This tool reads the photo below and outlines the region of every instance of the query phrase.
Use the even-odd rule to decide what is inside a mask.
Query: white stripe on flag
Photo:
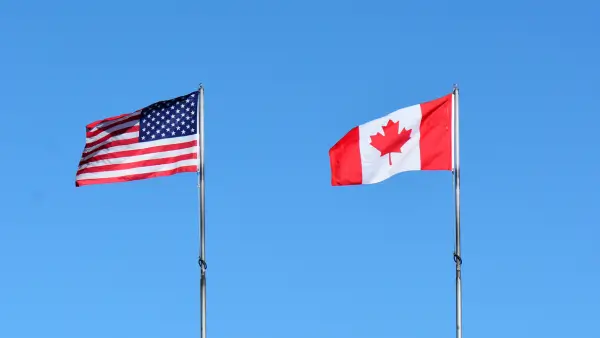
[[[94,173],[87,173],[81,174],[76,176],[76,180],[98,179],[105,178],[109,178],[140,174],[172,170],[181,167],[189,166],[193,166],[197,165],[197,159],[190,159],[172,163],[160,165],[141,167],[129,169],[121,170],[109,171]]]
[[[139,124],[139,120],[138,119],[121,124],[112,127],[92,137],[86,138],[86,144],[88,144],[96,141],[102,138],[107,136],[116,131],[134,126]]]
[[[131,150],[136,150],[159,146],[179,144],[196,140],[196,135],[189,135],[191,136],[186,136],[174,138],[169,139],[169,138],[162,139],[157,141],[141,142],[128,145],[116,146],[101,150],[95,153],[88,155],[81,160],[84,161],[92,157],[116,152]]]
[[[89,132],[93,132],[99,130],[99,129],[108,127],[112,125],[117,124],[127,119],[135,116],[139,116],[141,112],[141,110],[139,110],[133,113],[129,114],[128,114],[118,119],[113,120],[100,123],[93,128],[88,131]]]
[[[192,147],[181,149],[152,153],[134,156],[125,157],[108,159],[95,161],[91,162],[81,165],[79,169],[83,169],[100,166],[107,165],[113,165],[129,163],[154,159],[159,159],[179,156],[196,152],[196,146],[192,146]]]
[[[84,149],[84,153],[88,153],[92,152],[97,149],[100,148],[108,143],[110,143],[116,141],[138,138],[140,132],[136,131],[135,131],[114,136],[92,147],[88,148],[87,147]]]

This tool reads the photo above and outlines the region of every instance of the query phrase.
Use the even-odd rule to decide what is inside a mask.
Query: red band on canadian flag
[[[329,152],[332,178],[332,186],[370,184],[381,182],[400,172],[419,170],[452,170],[452,93],[440,98],[420,104],[400,109],[385,116],[356,127],[351,130],[331,148]]]

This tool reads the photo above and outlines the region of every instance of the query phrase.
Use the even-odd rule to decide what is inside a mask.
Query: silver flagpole
[[[197,110],[198,126],[198,137],[199,161],[198,174],[199,204],[199,252],[198,263],[200,267],[200,338],[206,338],[206,270],[207,266],[205,258],[205,182],[204,159],[204,88],[202,84],[200,84],[198,92],[199,93]]]
[[[461,271],[462,260],[461,257],[460,234],[460,190],[459,139],[459,89],[457,85],[454,85],[453,94],[453,98],[454,140],[454,166],[453,170],[454,176],[455,206],[455,245],[454,260],[456,264],[456,338],[462,338],[462,294]]]

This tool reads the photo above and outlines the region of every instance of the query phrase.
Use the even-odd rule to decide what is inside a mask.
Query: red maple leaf
[[[391,152],[400,153],[402,146],[410,139],[411,135],[412,129],[408,130],[404,129],[399,133],[399,122],[394,122],[390,119],[387,124],[388,125],[383,126],[383,130],[384,134],[378,133],[376,135],[370,136],[371,140],[371,145],[378,150],[379,150],[382,156],[389,155],[389,164],[392,165],[391,156]]]

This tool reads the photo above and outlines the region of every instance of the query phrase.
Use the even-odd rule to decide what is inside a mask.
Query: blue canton
[[[141,113],[139,137],[139,142],[145,142],[197,134],[197,118],[198,92],[194,92],[187,95],[181,96],[170,100],[160,101],[142,109]]]

